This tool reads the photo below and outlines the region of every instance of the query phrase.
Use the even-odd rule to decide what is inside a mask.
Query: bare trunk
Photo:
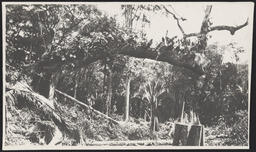
[[[185,103],[186,102],[182,101],[182,105],[180,117],[180,122],[184,122],[184,111]]]
[[[88,77],[87,74],[88,68],[86,67],[84,67],[83,72],[83,78],[81,79],[85,80],[85,83],[83,87],[85,89],[83,90],[85,95],[85,100],[87,97],[87,92],[88,94],[87,89],[87,80],[88,82],[87,77]],[[89,100],[86,100],[87,104],[91,106],[93,104],[89,102]]]
[[[102,85],[103,90],[103,94],[105,94],[105,86],[106,80],[106,76],[105,72],[103,72],[103,87]],[[104,71],[107,71],[106,70],[106,63],[104,66]]]
[[[159,128],[158,123],[157,107],[157,100],[155,104],[154,102],[154,105],[151,106],[152,110],[150,111],[152,111],[151,116],[151,129],[153,132],[158,131]]]
[[[126,88],[126,96],[125,107],[124,120],[126,123],[129,119],[129,109],[130,95],[130,83],[131,79],[129,78],[127,79]]]
[[[152,122],[153,118],[153,105],[151,103],[150,110],[150,122]]]
[[[159,130],[159,123],[158,118],[159,117],[155,116],[154,115],[153,119],[152,123],[153,121],[153,126],[152,131],[154,132]]]
[[[60,73],[58,71],[56,72],[51,74],[50,78],[51,80],[50,79],[49,90],[49,97],[48,98],[49,100],[54,102],[54,100],[55,88],[58,82]]]
[[[49,91],[49,95],[48,99],[51,101],[53,101],[54,97],[55,89],[54,78],[54,74],[51,74],[50,78]]]
[[[54,100],[55,86],[52,82],[50,85],[49,92],[49,100],[53,101]]]
[[[108,79],[107,97],[106,102],[106,109],[105,114],[109,116],[110,112],[110,105],[112,97],[112,72],[110,69]]]
[[[73,97],[76,98],[77,98],[77,94],[78,84],[78,78],[76,76],[74,89],[74,93]]]

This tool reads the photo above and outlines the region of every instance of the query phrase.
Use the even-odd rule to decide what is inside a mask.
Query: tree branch
[[[199,33],[188,33],[190,34],[186,34],[185,33],[184,38],[193,37],[197,37],[203,34]]]
[[[210,18],[209,18],[212,8],[212,6],[210,5],[206,7],[205,14],[201,27],[201,29],[199,33],[195,33],[185,34],[184,36],[185,38],[194,36],[198,37],[199,36],[208,34],[210,32],[218,30],[218,31],[225,30],[230,32],[232,36],[233,35],[234,35],[237,30],[239,30],[248,25],[248,17],[247,20],[244,24],[237,26],[232,26],[220,25],[211,27]]]
[[[233,35],[234,35],[237,30],[239,30],[244,27],[248,25],[248,17],[247,20],[244,24],[237,26],[224,26],[226,25],[218,26],[214,26],[209,28],[208,32],[215,31],[216,30],[221,31],[222,30],[226,30],[230,32],[232,36]]]
[[[132,23],[136,17],[137,12],[139,8],[138,6],[135,11],[134,15],[131,20]]]
[[[185,21],[183,20],[187,20],[183,18],[179,18],[176,16],[177,15],[167,9],[165,6],[162,6],[167,13],[172,15],[174,19],[175,19],[179,28],[183,35],[184,37],[185,33],[183,29],[180,24],[180,20]]]

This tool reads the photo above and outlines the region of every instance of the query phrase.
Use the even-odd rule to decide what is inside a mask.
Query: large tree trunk
[[[126,96],[125,105],[124,120],[126,123],[129,119],[129,110],[130,96],[130,83],[131,79],[129,78],[128,77],[126,84]]]
[[[112,71],[111,70],[109,71],[108,82],[107,94],[106,105],[106,109],[105,114],[109,116],[110,112],[110,107],[111,107],[110,103],[111,105],[112,93]]]

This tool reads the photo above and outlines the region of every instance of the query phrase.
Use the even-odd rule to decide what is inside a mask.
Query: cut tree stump
[[[187,143],[188,146],[199,146],[203,145],[203,126],[201,125],[192,125],[190,130],[189,133]]]
[[[203,125],[192,125],[186,124],[179,122],[180,123],[175,123],[175,127],[173,143],[174,146],[204,146],[204,129]]]
[[[187,124],[181,123],[175,123],[175,129],[173,143],[174,146],[183,146],[187,145],[188,132],[189,128]]]

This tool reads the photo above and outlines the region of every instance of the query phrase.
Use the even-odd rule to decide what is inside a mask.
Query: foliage
[[[207,128],[206,133],[206,144],[210,146],[215,146],[222,145],[229,146],[233,145],[240,146],[244,146],[248,145],[248,115],[247,111],[240,110],[242,111],[236,111],[235,115],[238,119],[234,122],[232,126],[226,124],[226,123],[223,117],[219,118],[218,123],[219,124],[214,125],[211,127]]]
[[[147,84],[145,88],[145,92],[144,97],[146,100],[152,104],[157,103],[157,99],[163,92],[164,91],[163,88],[162,84],[157,81],[152,81],[152,82]]]
[[[217,52],[214,50],[218,50],[218,46],[209,46],[207,56],[211,57],[211,61],[209,66],[207,69],[206,81],[204,87],[200,90],[202,98],[200,105],[201,109],[208,109],[206,110],[201,110],[201,120],[206,124],[216,122],[219,116],[224,116],[227,124],[233,124],[232,120],[234,115],[235,111],[247,109],[248,105],[247,91],[248,89],[246,86],[247,78],[245,78],[247,74],[245,74],[248,69],[245,65],[237,65],[233,63],[222,63],[222,59],[221,52]],[[223,51],[227,48],[226,47],[222,47]]]
[[[152,81],[152,82],[147,84],[145,88],[145,92],[144,97],[150,104],[151,121],[151,130],[156,131],[158,131],[158,116],[160,112],[158,108],[159,103],[158,101],[158,97],[164,92],[163,85],[157,81]]]

